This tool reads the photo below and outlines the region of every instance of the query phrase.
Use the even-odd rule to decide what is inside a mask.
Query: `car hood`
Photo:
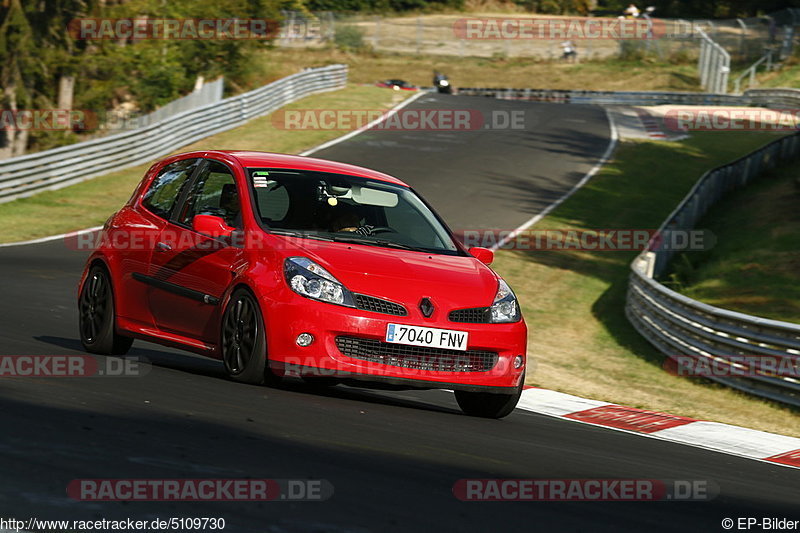
[[[437,308],[449,310],[461,308],[489,306],[497,292],[498,283],[496,274],[488,267],[473,257],[442,255],[355,244],[333,243],[308,240],[296,246],[298,253],[288,255],[303,255],[323,266],[350,290],[354,292],[382,298],[404,304],[411,310],[425,297],[429,297]]]

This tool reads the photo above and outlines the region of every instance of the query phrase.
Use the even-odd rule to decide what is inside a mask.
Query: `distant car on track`
[[[418,87],[410,83],[400,79],[389,79],[387,80],[383,80],[376,83],[376,86],[380,87],[389,88],[396,90],[402,90],[415,91],[419,89]]]
[[[398,388],[452,388],[464,413],[499,418],[512,412],[519,398],[525,378],[526,327],[513,291],[489,266],[494,252],[484,248],[465,249],[435,212],[406,184],[390,175],[346,164],[305,157],[255,152],[211,151],[180,154],[153,164],[127,204],[106,222],[79,284],[80,337],[88,352],[124,355],[135,337],[221,359],[230,378],[247,383],[274,383],[289,374],[312,382]]]

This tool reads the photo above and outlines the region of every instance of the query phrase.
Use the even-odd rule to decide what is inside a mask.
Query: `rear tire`
[[[79,299],[79,328],[81,341],[85,349],[91,353],[106,355],[123,355],[127,353],[132,345],[133,339],[116,333],[116,324],[115,302],[109,272],[102,266],[97,265],[91,268],[84,283]]]
[[[230,298],[222,319],[220,346],[225,371],[232,380],[245,383],[276,385],[281,381],[269,368],[264,322],[260,307],[252,294],[247,289],[237,289]]]
[[[455,391],[455,397],[458,404],[464,413],[470,416],[499,419],[509,415],[515,408],[521,396],[524,379],[524,374],[514,394],[500,394],[480,392]]]

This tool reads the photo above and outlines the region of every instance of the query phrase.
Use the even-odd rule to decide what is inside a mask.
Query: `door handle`
[[[156,245],[157,250],[163,252],[169,251],[173,248],[170,245],[162,242],[158,242]]]

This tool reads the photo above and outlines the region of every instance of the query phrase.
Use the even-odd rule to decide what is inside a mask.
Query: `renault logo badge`
[[[420,301],[419,308],[422,313],[424,317],[428,318],[434,313],[435,307],[431,301],[428,297],[425,297]]]

